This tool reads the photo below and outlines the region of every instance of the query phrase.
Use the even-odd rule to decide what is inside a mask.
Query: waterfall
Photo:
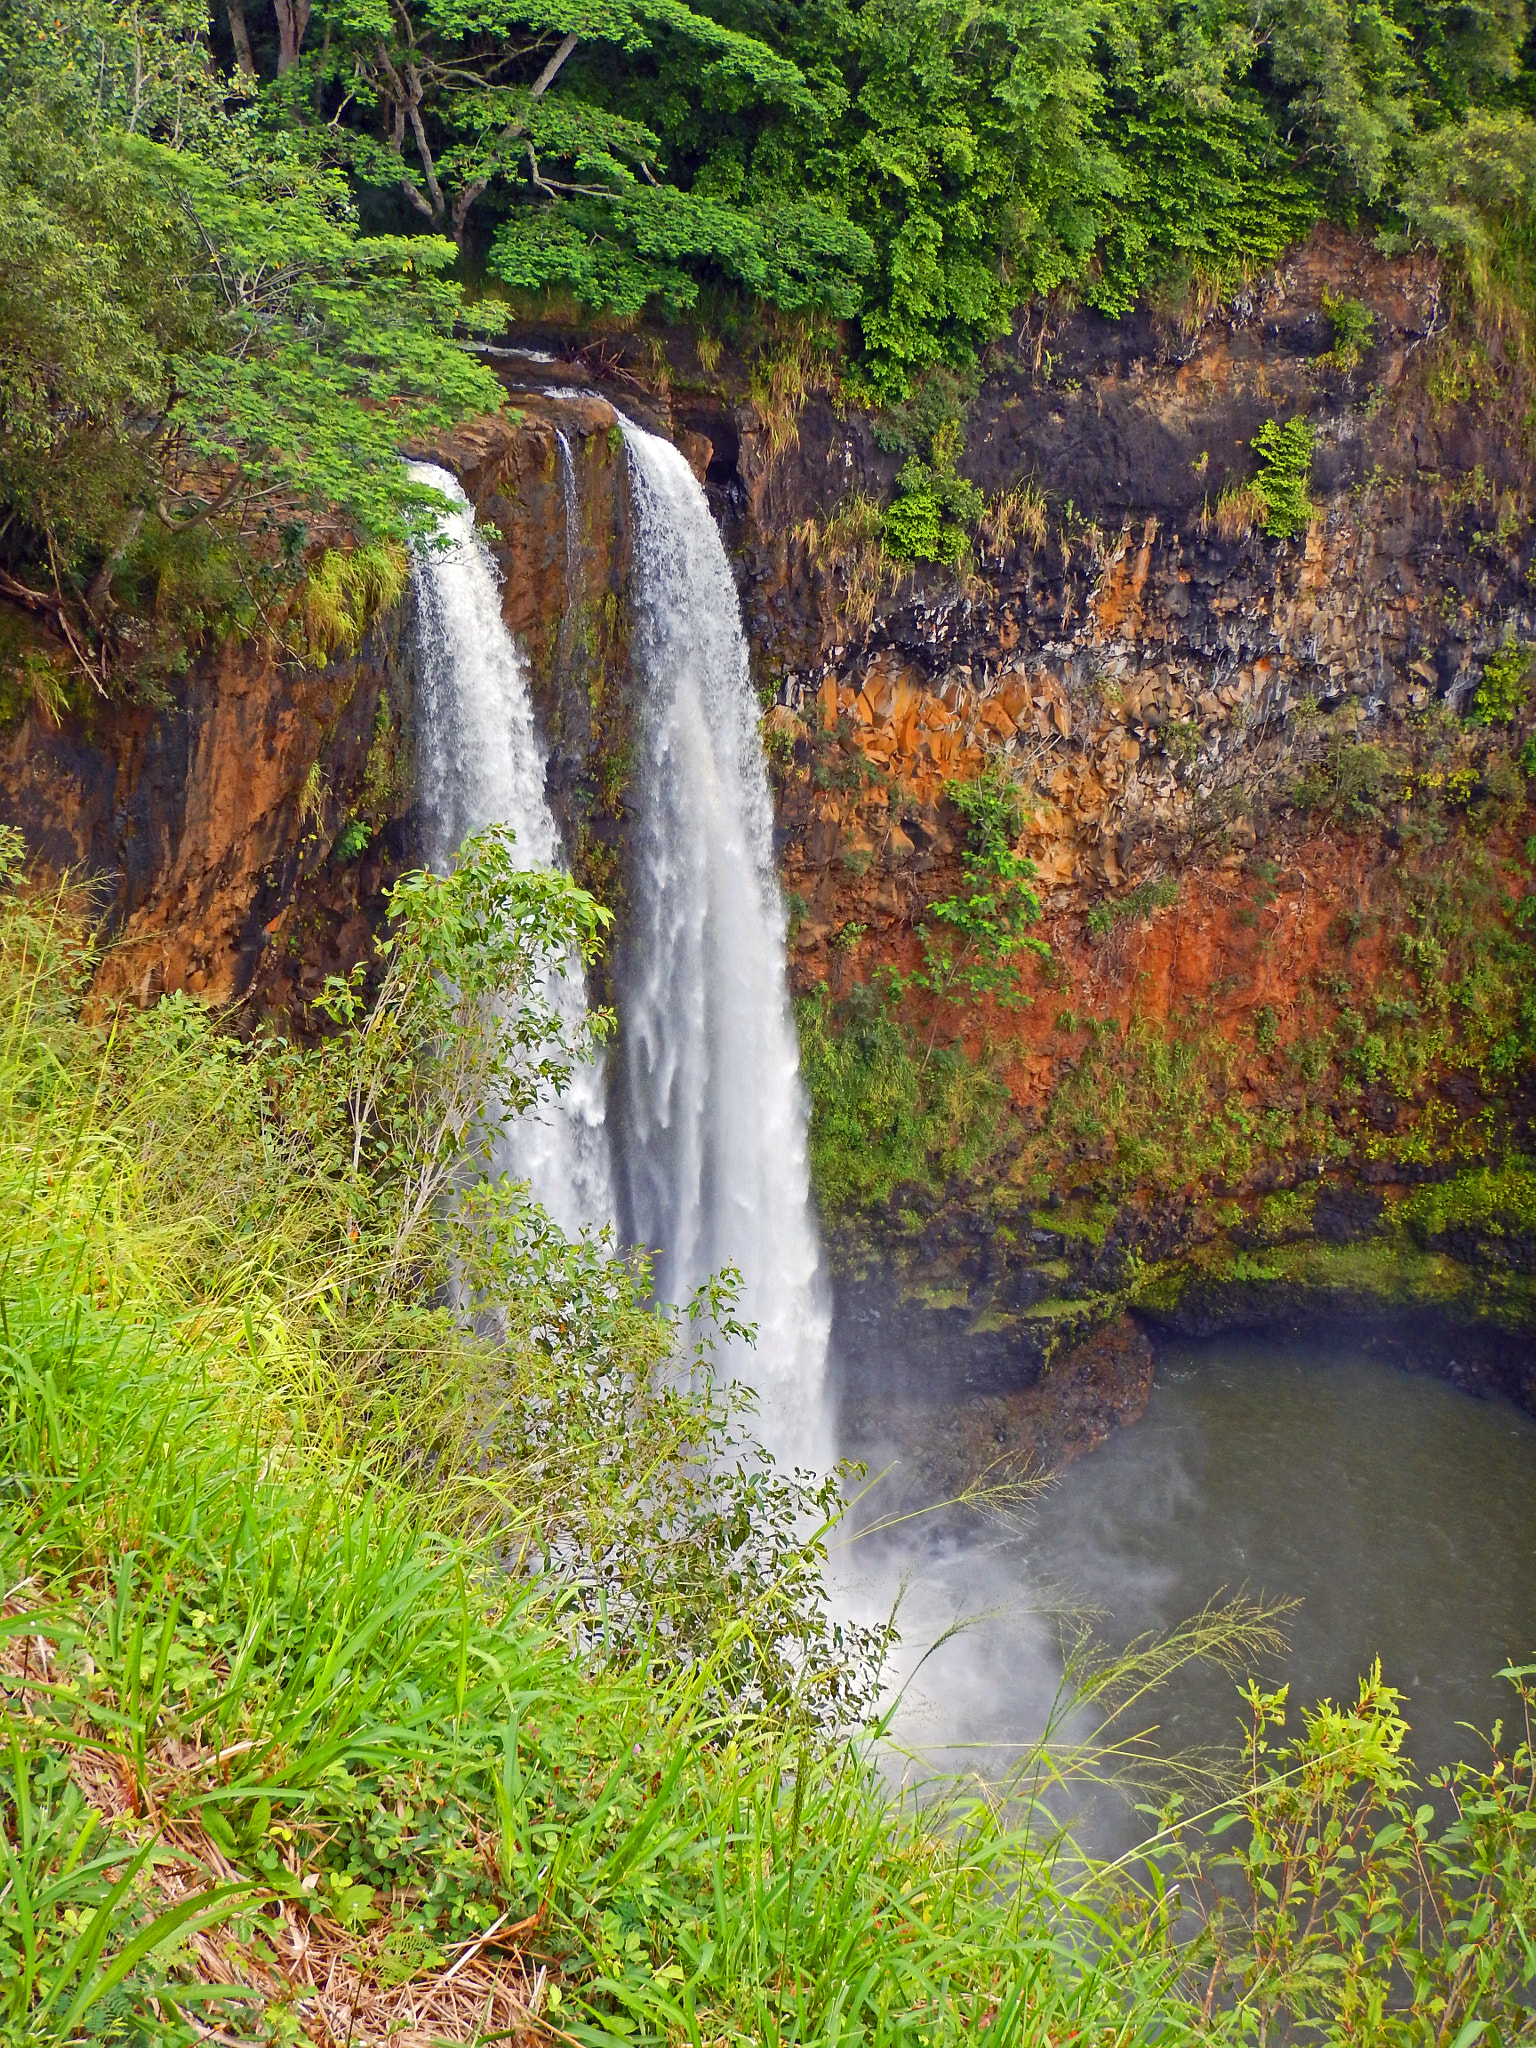
[[[736,587],[704,494],[683,456],[670,444],[623,421],[632,484],[635,648],[645,689],[630,923],[620,977],[625,1117],[622,1168],[629,1234],[657,1251],[658,1291],[680,1303],[713,1271],[728,1263],[742,1275],[741,1318],[757,1325],[757,1345],[722,1360],[731,1375],[756,1387],[760,1435],[782,1462],[825,1463],[823,1388],[829,1314],[809,1190],[806,1115],[785,971],[786,919],[774,869],[772,813]]]
[[[564,864],[559,834],[545,795],[546,752],[536,728],[526,669],[503,619],[495,561],[475,531],[473,511],[454,477],[436,465],[415,463],[410,475],[452,500],[456,509],[441,522],[448,546],[418,550],[414,558],[419,714],[418,757],[423,856],[433,870],[445,873],[464,839],[496,822],[511,826],[520,862],[544,870]],[[580,1066],[561,1100],[510,1122],[493,1155],[493,1167],[529,1184],[535,1198],[568,1233],[612,1221],[614,1203],[605,1111],[604,1075],[598,1064]],[[575,961],[548,992],[565,1025],[578,1027],[588,1005],[584,975]]]

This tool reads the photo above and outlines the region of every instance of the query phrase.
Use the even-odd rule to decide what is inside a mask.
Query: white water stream
[[[458,508],[443,521],[450,546],[417,552],[413,565],[416,600],[418,719],[417,741],[422,851],[428,867],[446,873],[465,838],[496,822],[512,827],[519,861],[541,870],[564,865],[560,838],[545,795],[546,750],[536,728],[526,669],[502,616],[498,572],[489,550],[475,532],[473,511],[454,477],[432,464],[411,464],[412,478],[444,493]],[[533,1196],[567,1233],[612,1222],[614,1207],[603,1070],[594,1062],[578,1068],[563,1098],[509,1124],[492,1161],[496,1169],[529,1183]],[[574,1028],[584,1014],[588,996],[579,964],[574,963],[550,992],[561,1019]]]
[[[756,1345],[729,1344],[716,1365],[757,1392],[757,1433],[782,1463],[824,1466],[831,1456],[823,1389],[830,1315],[809,1191],[806,1116],[785,968],[786,922],[773,860],[772,815],[736,586],[706,499],[688,464],[672,445],[625,422],[632,496],[634,645],[643,693],[629,915],[619,976],[622,1108],[616,1143],[622,1234],[655,1252],[658,1295],[681,1306],[710,1275],[729,1265],[741,1278],[740,1319],[757,1327]],[[448,550],[420,553],[415,564],[419,651],[421,811],[427,862],[443,871],[465,837],[494,821],[512,825],[522,857],[540,867],[562,859],[525,669],[502,618],[496,568],[460,489],[446,471],[420,463],[411,472],[455,500]],[[602,1072],[584,1068],[564,1101],[511,1126],[500,1160],[567,1230],[612,1220],[616,1205]],[[570,563],[579,567],[573,464],[561,435]],[[580,973],[568,974],[557,998],[573,1022],[586,999]]]
[[[756,1348],[737,1347],[721,1362],[758,1394],[760,1436],[782,1463],[825,1464],[830,1456],[823,1387],[830,1315],[809,1191],[806,1114],[785,967],[786,919],[775,871],[772,812],[737,592],[704,492],[683,456],[671,444],[624,421],[632,487],[634,647],[645,689],[629,926],[620,981],[624,1110],[621,1167],[626,1233],[656,1251],[658,1291],[680,1304],[713,1272],[729,1264],[742,1276],[741,1317],[757,1326]]]

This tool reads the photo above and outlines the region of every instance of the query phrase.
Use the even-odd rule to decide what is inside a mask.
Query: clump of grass
[[[374,621],[399,601],[409,581],[409,559],[405,549],[395,542],[378,542],[347,549],[327,549],[307,577],[298,602],[308,656],[315,663],[327,662],[339,654],[354,654]]]
[[[1144,921],[1161,908],[1169,907],[1179,900],[1179,884],[1174,877],[1150,878],[1118,895],[1107,898],[1094,906],[1087,914],[1086,927],[1092,938],[1103,940],[1118,927],[1133,920]]]
[[[884,537],[884,513],[878,502],[864,494],[855,493],[840,502],[829,515],[819,519],[811,514],[794,528],[794,537],[814,560],[822,562],[843,585],[842,615],[860,631],[869,626],[881,596],[898,586],[906,567],[887,552]]]
[[[829,336],[814,324],[779,314],[766,317],[764,339],[754,355],[749,376],[749,391],[766,433],[770,463],[775,464],[800,444],[799,416],[809,395],[824,384],[832,371]]]
[[[1024,541],[1037,552],[1045,546],[1048,535],[1047,508],[1043,492],[1034,482],[1026,480],[1008,490],[997,493],[986,505],[977,526],[977,538],[983,553],[990,551],[1000,560],[1005,559]]]
[[[1221,490],[1213,516],[1202,514],[1202,525],[1211,524],[1220,538],[1229,541],[1245,538],[1265,521],[1267,506],[1262,494],[1254,483],[1230,483]]]

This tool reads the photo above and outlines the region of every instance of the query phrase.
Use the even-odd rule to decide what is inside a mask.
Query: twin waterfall
[[[545,795],[545,753],[536,728],[526,671],[502,619],[497,571],[489,551],[475,532],[473,512],[453,476],[432,464],[412,464],[411,475],[453,500],[457,508],[444,522],[449,546],[417,557],[414,565],[418,683],[418,761],[422,854],[430,869],[446,873],[464,839],[497,822],[512,827],[519,859],[531,868],[553,868],[564,861],[559,835]],[[510,1122],[492,1166],[530,1184],[533,1196],[568,1234],[612,1220],[614,1204],[602,1071],[591,1065],[578,1069],[559,1105]],[[563,1020],[575,1025],[584,1013],[587,997],[579,962],[550,993]]]
[[[805,1114],[785,972],[785,918],[773,862],[772,817],[737,593],[703,490],[676,448],[625,422],[633,521],[634,650],[644,691],[628,927],[616,962],[620,1037],[608,1070],[585,1069],[562,1101],[511,1126],[500,1166],[531,1185],[532,1194],[567,1231],[614,1222],[620,1238],[653,1251],[658,1294],[681,1305],[708,1276],[728,1264],[741,1275],[740,1320],[756,1325],[757,1343],[718,1356],[717,1368],[756,1389],[758,1435],[783,1463],[823,1463],[827,1457],[822,1401],[829,1318],[810,1203]],[[546,751],[537,732],[524,664],[502,620],[496,568],[457,484],[442,470],[417,464],[412,473],[455,500],[447,550],[421,553],[416,561],[423,852],[432,867],[445,868],[465,836],[497,820],[512,825],[522,857],[535,866],[564,859],[545,793]],[[587,994],[578,969],[555,992],[565,1015],[578,1016]],[[574,521],[575,478],[563,444],[568,527]]]

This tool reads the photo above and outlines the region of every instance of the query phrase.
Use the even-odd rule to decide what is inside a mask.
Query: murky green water
[[[1176,1625],[1225,1592],[1294,1600],[1288,1654],[1261,1674],[1290,1680],[1293,1701],[1350,1694],[1375,1655],[1406,1697],[1413,1752],[1422,1769],[1472,1750],[1474,1739],[1458,1723],[1487,1728],[1512,1697],[1495,1673],[1503,1663],[1536,1661],[1536,1421],[1509,1407],[1363,1358],[1307,1347],[1224,1340],[1163,1350],[1148,1415],[1061,1475],[1038,1505],[1024,1540],[996,1545],[933,1539],[864,1563],[864,1611],[906,1570],[903,1667],[954,1618],[973,1620],[911,1677],[898,1724],[902,1737],[938,1761],[998,1765],[1040,1730],[1060,1673],[1057,1629],[1046,1610],[1059,1603],[1093,1613],[1096,1632],[1112,1645]],[[1141,1715],[1165,1752],[1233,1745],[1238,1739],[1239,1700],[1226,1673],[1199,1667],[1183,1673]]]

